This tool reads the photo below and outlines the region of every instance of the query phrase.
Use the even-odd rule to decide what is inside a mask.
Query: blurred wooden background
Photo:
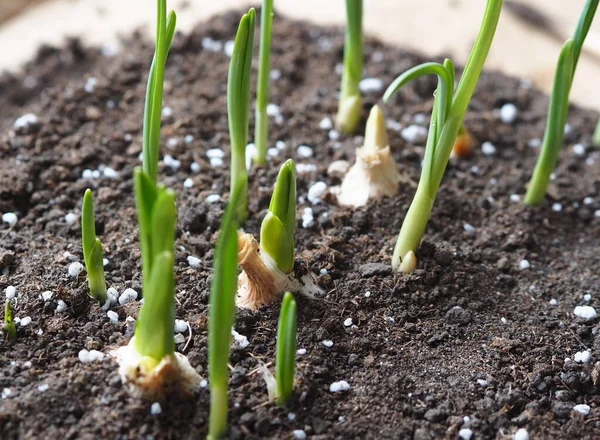
[[[155,10],[155,0],[0,0],[0,45],[6,53],[0,59],[0,69],[14,70],[25,61],[31,58],[41,43],[61,44],[67,36],[80,36],[89,44],[117,45],[117,36],[141,27],[152,33]],[[572,35],[585,0],[505,0],[505,5],[486,67],[531,80],[535,86],[546,91],[550,91],[556,61],[563,42]],[[427,54],[451,56],[457,65],[465,62],[479,27],[486,0],[364,0],[365,15],[364,22],[366,31],[388,42],[421,51]],[[600,18],[596,17],[580,60],[571,96],[573,101],[585,106],[600,109],[600,93],[595,82],[600,76]],[[321,24],[343,24],[345,17],[344,0],[274,0],[276,11],[294,18],[305,19]],[[169,7],[178,10],[178,28],[184,31],[202,20],[227,9],[246,7],[250,4],[260,4],[259,0],[168,0]],[[20,14],[14,12],[24,6]]]

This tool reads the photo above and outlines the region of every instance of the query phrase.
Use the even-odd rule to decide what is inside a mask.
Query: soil
[[[335,114],[344,32],[339,28],[322,28],[277,16],[274,25],[272,66],[282,76],[272,81],[271,102],[279,105],[283,120],[271,122],[270,142],[283,141],[287,147],[250,176],[250,217],[244,228],[257,235],[279,165],[288,157],[317,168],[298,175],[297,268],[312,272],[327,294],[319,299],[298,298],[298,347],[307,351],[298,357],[295,394],[287,408],[269,404],[263,379],[255,372],[260,362],[273,362],[278,303],[255,312],[238,310],[236,330],[250,339],[248,348],[232,350],[230,439],[292,438],[294,430],[303,429],[310,439],[457,438],[459,429],[472,429],[474,439],[507,438],[524,427],[532,438],[600,438],[600,388],[595,382],[600,344],[596,320],[584,320],[573,315],[575,305],[599,306],[600,218],[593,214],[600,206],[600,153],[589,146],[581,156],[571,149],[576,142],[588,146],[598,114],[572,107],[568,133],[547,203],[537,208],[526,207],[509,196],[523,193],[538,152],[527,144],[543,134],[548,98],[521,81],[492,72],[483,73],[465,120],[478,145],[471,159],[450,161],[420,250],[418,271],[411,275],[392,275],[390,261],[395,238],[414,191],[411,186],[356,211],[338,206],[330,195],[314,206],[306,200],[308,188],[317,181],[340,184],[325,171],[332,160],[353,160],[361,135],[331,140],[319,122]],[[15,316],[32,318],[31,325],[19,327],[17,342],[0,341],[0,389],[11,389],[0,401],[0,427],[3,439],[197,438],[206,436],[209,390],[202,388],[194,401],[162,401],[162,414],[151,415],[151,403],[132,399],[123,388],[111,358],[84,364],[77,359],[80,349],[108,351],[128,342],[140,303],[113,306],[120,319],[115,325],[87,295],[85,273],[74,279],[67,274],[68,264],[81,259],[79,224],[65,221],[67,213],[79,215],[82,196],[88,186],[94,190],[98,233],[105,247],[107,283],[121,292],[130,287],[141,293],[139,253],[131,176],[141,150],[141,120],[146,76],[153,49],[149,39],[137,33],[126,40],[126,49],[113,56],[73,41],[61,49],[45,47],[17,76],[4,75],[0,81],[0,212],[15,212],[20,220],[12,227],[0,224],[0,289],[16,286]],[[159,180],[177,190],[179,215],[176,246],[177,318],[189,321],[193,334],[177,347],[206,378],[207,306],[215,237],[228,189],[229,142],[226,113],[226,77],[230,59],[223,53],[201,48],[204,36],[224,42],[233,38],[241,11],[216,17],[187,35],[176,35],[167,66],[164,103],[173,113],[164,117],[162,152],[182,161],[179,171],[161,165]],[[390,143],[400,170],[416,182],[424,146],[407,143],[396,129],[429,114],[435,79],[426,77],[406,87],[384,109],[390,123]],[[380,78],[386,86],[398,73],[425,60],[420,56],[367,38],[365,45],[365,77]],[[520,110],[514,124],[500,123],[496,110],[509,101]],[[119,172],[117,178],[82,179],[82,171],[107,166]],[[211,167],[205,152],[213,147],[225,149],[224,168]],[[14,129],[14,120],[26,113],[35,113],[40,121],[27,129]],[[380,91],[365,93],[363,117],[381,95]],[[331,382],[346,380],[351,388],[342,394],[329,392]],[[300,218],[304,208],[312,207],[315,222],[305,229]],[[492,157],[482,154],[479,144],[491,141],[498,151]],[[591,350],[590,363],[573,362],[575,352]],[[297,146],[309,145],[315,154],[308,159],[297,155]],[[586,417],[571,408],[584,403],[592,408]],[[221,201],[211,204],[204,201],[209,194],[221,194]],[[201,258],[198,268],[188,266],[189,254]],[[98,79],[91,93],[83,88],[91,77]],[[59,299],[69,305],[65,313],[55,311]],[[200,174],[189,171],[193,160],[201,164]],[[51,300],[43,302],[43,291],[54,292]],[[523,258],[531,263],[528,269],[519,268]],[[182,186],[187,177],[193,180],[192,188]]]

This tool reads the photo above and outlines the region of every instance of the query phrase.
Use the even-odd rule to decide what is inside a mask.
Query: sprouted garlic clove
[[[417,265],[417,259],[415,253],[411,250],[403,258],[398,270],[401,272],[406,273],[411,273],[416,269]]]

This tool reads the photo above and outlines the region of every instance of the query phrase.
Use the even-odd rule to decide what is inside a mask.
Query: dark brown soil
[[[313,272],[328,295],[319,301],[299,298],[298,347],[307,351],[298,357],[296,393],[287,409],[268,404],[265,386],[255,368],[273,360],[278,304],[253,313],[239,311],[235,329],[251,341],[247,348],[233,350],[231,361],[231,439],[292,438],[294,430],[304,430],[311,439],[457,438],[460,428],[472,429],[474,438],[509,438],[519,428],[526,428],[531,438],[598,438],[600,434],[600,388],[593,383],[593,367],[600,351],[597,323],[574,316],[575,305],[599,306],[600,219],[593,214],[600,206],[600,154],[589,146],[583,156],[572,153],[573,143],[588,145],[597,114],[572,107],[569,118],[571,126],[551,190],[555,200],[535,209],[510,200],[510,194],[522,194],[537,154],[527,142],[542,135],[548,98],[514,79],[488,72],[482,77],[466,118],[467,126],[479,141],[493,142],[497,155],[485,157],[478,146],[471,160],[450,161],[419,256],[419,268],[412,276],[392,275],[389,264],[394,241],[414,190],[406,186],[399,194],[354,211],[336,206],[331,197],[312,207],[306,198],[308,188],[317,181],[339,184],[325,172],[328,164],[337,159],[354,160],[354,148],[362,143],[360,136],[330,140],[319,121],[334,114],[344,33],[276,17],[272,65],[282,76],[272,82],[272,102],[280,106],[284,122],[271,124],[271,143],[282,139],[287,147],[268,166],[251,172],[249,232],[257,233],[279,165],[289,157],[318,166],[316,171],[298,175],[298,228],[296,239],[299,263]],[[94,189],[99,233],[108,259],[107,282],[121,292],[130,286],[140,292],[140,265],[131,177],[138,160],[145,80],[152,49],[147,39],[136,34],[121,53],[111,58],[74,42],[62,49],[44,48],[22,74],[0,79],[0,212],[16,212],[20,221],[12,228],[0,224],[0,289],[16,286],[15,316],[32,318],[32,324],[18,329],[17,343],[0,342],[0,388],[12,392],[0,401],[1,438],[107,438],[202,438],[206,434],[209,391],[203,388],[194,402],[163,401],[161,415],[150,415],[151,402],[135,401],[123,389],[110,356],[99,362],[83,364],[77,359],[80,349],[108,351],[129,341],[134,327],[125,317],[136,316],[138,303],[112,307],[120,316],[113,325],[99,306],[87,299],[84,273],[76,281],[67,275],[68,251],[81,261],[79,225],[65,222],[65,214],[78,213],[84,189]],[[179,219],[177,235],[177,317],[190,322],[194,337],[178,346],[205,378],[207,305],[215,235],[227,194],[228,168],[212,168],[205,154],[211,148],[229,149],[225,99],[228,56],[201,48],[203,36],[222,41],[233,39],[240,11],[212,19],[191,34],[176,36],[166,72],[165,103],[173,113],[164,119],[162,154],[170,154],[182,162],[178,172],[161,166],[159,179],[178,192]],[[380,78],[386,86],[398,73],[424,60],[421,56],[369,40],[365,43],[366,77]],[[389,119],[407,126],[418,112],[429,113],[435,79],[425,78],[406,88],[384,109]],[[417,181],[423,148],[405,142],[398,131],[390,130],[392,151],[402,171]],[[520,109],[515,124],[502,124],[494,112],[509,101]],[[104,166],[118,170],[119,178],[83,179],[83,170]],[[12,129],[15,119],[30,111],[38,116],[40,124],[25,131]],[[300,215],[308,205],[314,210],[315,225],[303,229]],[[564,360],[583,350],[592,351],[587,365]],[[345,379],[352,388],[344,393],[330,393],[330,383]],[[295,148],[304,144],[313,147],[314,157],[299,158]],[[364,115],[381,94],[366,94]],[[592,408],[586,417],[571,408],[584,402]],[[89,76],[98,79],[92,94],[83,89]],[[186,260],[190,254],[202,259],[199,268],[191,268]],[[208,194],[222,194],[222,201],[212,205],[204,201]],[[193,160],[202,165],[199,175],[188,171]],[[65,313],[56,313],[58,299],[69,305]],[[40,295],[50,289],[54,297],[45,304]],[[520,260],[527,259],[532,267],[521,271]],[[188,176],[195,182],[191,189],[182,187]],[[465,222],[476,228],[473,235],[464,231]],[[563,205],[560,213],[552,209],[553,201]],[[329,349],[322,340],[334,341]]]

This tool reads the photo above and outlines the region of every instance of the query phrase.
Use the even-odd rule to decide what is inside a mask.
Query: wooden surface
[[[0,59],[0,69],[16,69],[23,62],[31,57],[40,43],[61,44],[66,36],[81,36],[89,43],[116,46],[117,36],[142,26],[151,32],[155,9],[154,0],[48,0],[29,8],[0,27],[0,47],[7,48],[9,53]],[[365,14],[364,21],[366,31],[388,42],[422,51],[428,54],[451,56],[456,63],[464,63],[478,30],[485,4],[484,0],[364,0]],[[546,14],[555,26],[554,34],[542,31],[520,19],[505,6],[486,67],[531,80],[541,89],[550,90],[557,57],[563,40],[571,36],[585,0],[520,0]],[[585,106],[600,109],[600,93],[596,87],[596,79],[600,77],[600,25],[596,19],[586,43],[591,49],[582,54],[571,96],[573,100]],[[344,0],[274,0],[277,12],[296,18],[307,19],[320,24],[341,24],[344,20]],[[220,11],[260,3],[246,0],[220,0],[216,2],[208,0],[169,0],[169,7],[178,10],[178,28],[184,30]],[[18,0],[0,0],[4,3]]]

